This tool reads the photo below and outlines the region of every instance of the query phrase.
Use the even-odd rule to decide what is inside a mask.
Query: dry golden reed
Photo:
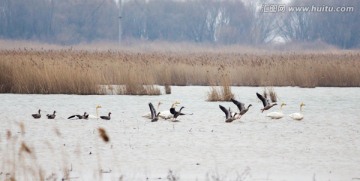
[[[219,89],[216,87],[212,86],[210,91],[208,94],[207,102],[208,101],[232,101],[230,100],[234,98],[234,95],[231,90],[231,86],[230,79],[229,75],[225,66],[221,65],[219,69],[218,67],[218,76],[219,74],[221,78],[220,82],[221,86]]]
[[[32,152],[31,149],[27,146],[25,142],[22,142],[21,145],[20,149],[20,153],[25,152],[29,154],[33,153]]]
[[[166,95],[167,94],[171,94],[171,86],[169,84],[165,84],[164,87]]]
[[[232,98],[234,98],[234,94],[231,91],[231,87],[228,85],[224,85],[220,87],[216,87],[212,86],[210,92],[209,91],[207,101],[231,101]]]
[[[273,87],[265,87],[263,93],[264,97],[266,98],[270,98],[271,102],[277,102],[278,98],[278,97]]]
[[[100,85],[126,85],[118,94],[147,94],[158,95],[162,92],[154,87],[146,87],[146,85],[200,85],[221,86],[225,76],[229,86],[289,86],[312,87],[322,86],[355,87],[360,86],[360,53],[356,51],[299,52],[251,53],[235,53],[227,51],[207,52],[145,52],[123,51],[90,51],[66,49],[54,50],[0,50],[0,93],[58,94],[105,94],[105,90],[99,89]]]

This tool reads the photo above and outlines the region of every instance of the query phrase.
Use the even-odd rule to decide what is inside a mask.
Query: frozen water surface
[[[10,172],[7,164],[11,163],[11,152],[18,152],[18,144],[6,139],[7,130],[19,140],[23,140],[32,150],[36,157],[32,163],[42,169],[46,178],[53,174],[59,181],[63,176],[62,168],[71,169],[70,177],[79,180],[117,180],[121,177],[125,180],[152,180],[167,179],[169,169],[180,180],[249,180],[355,180],[360,178],[360,88],[313,88],[276,87],[275,90],[279,96],[279,101],[287,104],[283,110],[287,117],[279,120],[271,120],[265,117],[266,113],[279,110],[279,105],[264,113],[260,112],[261,104],[255,94],[264,90],[259,87],[231,87],[238,100],[254,106],[241,119],[229,124],[224,122],[224,115],[218,107],[219,104],[237,110],[234,104],[227,102],[205,102],[209,88],[194,86],[180,87],[172,86],[172,95],[149,96],[91,95],[34,95],[0,94],[1,119],[0,136],[1,181],[6,178],[5,173]],[[158,101],[163,101],[160,110],[167,110],[176,99],[184,107],[183,112],[194,114],[180,117],[178,122],[161,121],[154,123],[141,116],[149,111],[148,101],[156,105]],[[68,120],[67,117],[73,114],[81,114],[85,111],[95,115],[95,107],[98,103],[102,107],[99,111],[100,115],[107,115],[111,110],[113,118],[109,121],[92,119],[88,120]],[[287,115],[299,111],[300,102],[305,102],[304,112],[305,118],[301,121],[293,121]],[[104,143],[99,136],[98,127],[105,128],[110,138],[110,143]],[[41,119],[36,120],[31,117],[39,108],[43,110]],[[56,120],[46,120],[45,115],[57,111]],[[20,172],[16,174],[19,179],[27,180],[27,175]],[[24,123],[25,134],[21,134],[19,123]]]

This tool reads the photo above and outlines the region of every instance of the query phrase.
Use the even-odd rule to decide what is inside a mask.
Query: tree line
[[[262,11],[263,5],[280,4],[278,0],[262,0],[245,2],[238,0],[189,0],[185,1],[167,0],[128,0],[120,4],[113,0],[0,0],[0,38],[7,39],[33,40],[61,44],[72,44],[96,41],[117,41],[119,37],[119,23],[121,23],[121,39],[153,41],[157,40],[224,44],[239,44],[254,45],[263,44],[279,38],[285,41],[307,42],[320,41],[346,49],[360,47],[360,41],[359,31],[360,27],[359,14],[360,0],[346,0],[342,1],[332,0],[320,0],[316,1],[304,0],[293,0],[290,4],[286,4],[287,8],[291,6],[347,6],[354,7],[353,12],[291,12],[287,11],[271,13]]]

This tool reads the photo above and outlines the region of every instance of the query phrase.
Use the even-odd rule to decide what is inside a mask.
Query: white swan
[[[174,118],[174,116],[171,112],[170,109],[173,108],[174,108],[179,104],[181,103],[177,101],[176,101],[172,104],[171,108],[167,109],[169,110],[166,110],[159,112],[159,117],[163,119],[169,119]]]
[[[164,119],[168,119],[173,118],[173,114],[171,114],[170,109],[170,108],[167,110],[165,110],[158,112],[159,116],[157,117]],[[152,115],[151,116],[151,112],[145,114],[141,117],[144,117],[150,119],[151,119]],[[171,108],[175,108],[179,103],[180,105],[180,102],[176,101],[172,104]],[[159,106],[163,103],[161,102],[159,102],[157,106],[156,110],[159,110]]]
[[[280,107],[280,111],[278,112],[271,112],[267,114],[267,117],[270,117],[272,119],[280,119],[284,117],[284,115],[282,111],[283,106],[287,105],[284,103],[282,103]]]
[[[99,116],[98,109],[103,107],[100,106],[102,105],[97,105],[96,108],[96,115],[89,115],[88,118],[91,119],[99,119],[100,117]]]
[[[301,113],[302,111],[302,107],[306,105],[303,103],[301,103],[300,106],[300,113],[293,113],[288,116],[294,120],[298,120],[299,121],[303,119],[304,117],[305,116]]]

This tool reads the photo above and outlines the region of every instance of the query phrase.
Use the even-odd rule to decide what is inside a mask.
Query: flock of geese
[[[150,122],[157,122],[160,118],[165,120],[169,119],[173,122],[178,122],[177,118],[182,115],[187,115],[187,114],[181,112],[185,107],[182,106],[178,111],[174,108],[180,103],[176,101],[172,105],[169,110],[166,110],[157,112],[154,106],[150,101],[149,105],[150,113],[146,114],[142,116],[152,120]],[[219,107],[225,115],[225,122],[230,123],[236,120],[241,118],[245,113],[247,113],[252,104],[250,104],[245,108],[245,104],[239,101],[232,98],[231,100],[237,107],[239,112],[232,112],[230,108],[228,109],[221,105]],[[98,116],[98,109],[102,107],[98,105],[96,108],[96,116],[90,115],[85,111],[84,114],[77,114],[69,116],[68,119],[85,119],[94,118],[98,119],[99,118],[105,120],[111,120],[111,112],[109,112],[107,116]],[[269,102],[271,101],[264,96],[258,93],[256,93],[257,96],[263,104],[263,108],[261,108],[261,112],[267,111],[278,104]],[[283,106],[287,106],[283,102],[280,106],[280,111],[276,112],[269,112],[266,116],[272,119],[280,119],[284,117],[284,113],[282,111]],[[302,113],[302,107],[306,105],[303,103],[300,104],[300,112],[290,114],[289,117],[295,120],[301,120],[305,117]],[[32,115],[33,118],[37,119],[41,118],[41,111],[39,108],[38,113]],[[55,115],[56,111],[54,111],[53,114],[48,114],[46,115],[48,119],[53,119],[57,116]],[[156,105],[158,110],[161,104],[161,102]],[[189,116],[193,114],[188,114]]]
[[[247,108],[245,108],[245,104],[234,99],[230,99],[238,108],[239,112],[232,113],[230,108],[228,109],[221,105],[219,105],[220,109],[225,113],[226,120],[224,121],[228,123],[232,122],[237,119],[240,119],[242,115],[244,115],[249,109],[252,105],[250,103]],[[277,105],[277,103],[270,103],[270,100],[268,99],[264,96],[258,93],[256,93],[257,97],[259,98],[263,105],[263,109],[262,107],[261,110],[262,114],[264,111],[268,110]],[[266,116],[271,118],[272,119],[280,119],[284,117],[284,115],[281,108],[287,104],[283,103],[280,106],[280,111],[278,112],[271,112],[266,115]],[[299,121],[303,119],[305,117],[302,113],[302,107],[306,105],[302,102],[300,105],[300,112],[290,114],[289,117],[293,119],[293,120],[297,120]]]
[[[83,113],[85,114],[77,114],[69,116],[67,119],[87,119],[92,118],[97,119],[99,118],[105,120],[110,120],[111,118],[111,112],[109,112],[107,116],[98,116],[98,109],[102,107],[99,105],[97,105],[96,108],[96,116],[94,115],[90,115],[86,112]],[[32,116],[34,119],[38,119],[41,118],[41,109],[39,109],[37,114],[32,114]],[[48,114],[46,115],[48,119],[55,119],[56,115],[55,116],[56,111],[54,111],[53,114]]]
[[[176,118],[181,115],[185,115],[186,114],[181,112],[184,107],[181,107],[178,112],[177,110],[176,112],[175,108],[179,102],[174,102],[176,103],[173,103],[169,111],[165,111],[157,112],[155,108],[152,103],[149,103],[150,113],[147,114],[142,116],[152,120],[151,121],[151,122],[155,122],[159,120],[159,118],[166,119],[170,119],[173,121],[177,121]],[[241,118],[249,109],[252,105],[253,104],[249,104],[246,108],[244,103],[238,101],[232,98],[231,100],[237,107],[239,111],[240,112],[232,112],[230,108],[228,109],[221,105],[219,105],[219,107],[223,112],[225,115],[225,121],[226,123],[230,123],[236,120]],[[257,97],[259,98],[263,105],[263,108],[261,108],[261,112],[268,110],[277,105],[277,103],[270,103],[270,100],[268,99],[264,96],[258,93],[256,93]],[[266,116],[271,118],[272,119],[280,119],[284,117],[284,115],[282,112],[282,108],[287,104],[283,103],[280,106],[280,111],[278,112],[271,112],[266,115]],[[304,117],[302,113],[302,107],[306,105],[303,103],[300,104],[300,112],[290,114],[289,117],[295,120],[302,120]],[[163,103],[159,102],[157,106],[158,110],[159,106]]]

